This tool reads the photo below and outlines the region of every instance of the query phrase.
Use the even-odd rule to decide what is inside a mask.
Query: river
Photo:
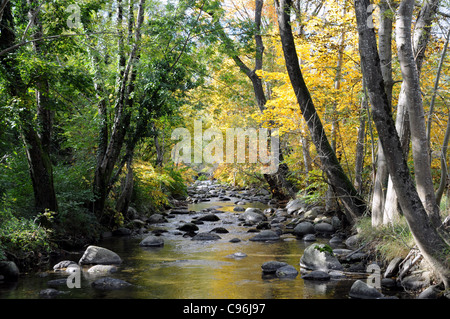
[[[344,279],[324,281],[305,280],[301,278],[299,262],[305,248],[313,243],[300,240],[289,234],[282,235],[280,240],[273,242],[257,242],[248,240],[256,234],[248,231],[250,227],[241,225],[238,219],[240,213],[233,211],[237,198],[225,201],[213,197],[210,201],[189,205],[188,209],[199,213],[191,214],[176,214],[165,223],[151,225],[149,231],[162,228],[168,231],[161,234],[164,241],[164,247],[142,247],[138,244],[149,234],[106,238],[95,245],[110,249],[117,253],[123,261],[116,272],[107,276],[125,280],[133,285],[129,288],[118,290],[105,291],[92,288],[91,283],[100,277],[83,271],[81,275],[80,288],[69,288],[64,284],[56,288],[64,292],[55,298],[74,299],[108,299],[115,298],[138,299],[277,299],[348,299],[348,292],[355,279]],[[0,299],[18,299],[38,298],[41,290],[49,288],[48,282],[57,279],[64,279],[68,277],[67,273],[53,271],[52,266],[60,260],[54,260],[48,269],[37,273],[22,274],[18,282],[13,284],[0,283]],[[225,227],[229,232],[218,234],[222,239],[211,241],[194,241],[188,236],[182,236],[176,228],[198,216],[206,214],[201,210],[217,208],[216,214],[221,220],[199,224],[199,232],[208,232],[216,227]],[[262,273],[261,264],[273,260],[285,262],[299,270],[299,275],[294,278],[280,278]],[[269,207],[259,202],[242,204],[242,207],[257,207],[263,209]],[[81,252],[68,258],[77,262],[81,256]],[[229,257],[236,253],[243,253],[245,257],[235,258]],[[328,239],[319,239],[316,243],[327,243]],[[234,238],[239,238],[240,242],[229,242]]]

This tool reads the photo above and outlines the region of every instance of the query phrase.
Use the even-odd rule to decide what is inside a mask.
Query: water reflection
[[[60,298],[143,298],[186,299],[190,298],[247,299],[296,299],[347,298],[348,291],[353,281],[338,281],[320,282],[304,281],[299,275],[295,278],[288,279],[262,275],[261,266],[265,261],[276,260],[285,262],[293,266],[300,272],[299,261],[307,244],[302,241],[291,238],[271,243],[255,242],[247,240],[255,234],[247,232],[249,228],[237,225],[237,213],[233,211],[234,204],[229,202],[216,202],[212,201],[189,206],[190,210],[198,211],[213,206],[220,206],[219,222],[206,222],[198,227],[202,233],[219,226],[227,228],[230,233],[220,234],[221,239],[216,241],[193,241],[188,237],[177,235],[176,226],[189,221],[196,215],[178,215],[168,223],[155,225],[154,228],[164,228],[168,231],[161,235],[165,242],[163,247],[152,248],[138,246],[143,237],[136,238],[128,237],[106,239],[98,245],[113,250],[124,260],[117,273],[111,274],[112,277],[122,279],[131,283],[135,286],[127,290],[99,291],[92,288],[91,284],[98,276],[83,274],[80,289],[69,289],[63,286],[58,289],[70,292]],[[64,278],[67,274],[49,271],[47,277],[40,277],[35,274],[25,275],[13,289],[0,286],[0,298],[36,298],[40,290],[46,289],[49,279]],[[245,258],[232,258],[228,256],[238,252],[246,254]],[[266,208],[263,204],[248,204],[243,206]],[[232,244],[229,240],[236,237],[242,240]]]

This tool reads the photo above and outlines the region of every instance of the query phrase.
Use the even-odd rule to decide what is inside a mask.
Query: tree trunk
[[[356,147],[355,166],[355,179],[354,183],[355,187],[359,194],[362,194],[362,173],[364,166],[364,162],[365,140],[365,134],[366,118],[365,114],[366,108],[365,104],[368,102],[363,98],[360,114],[360,125],[358,131],[357,143]]]
[[[31,106],[21,103],[19,114],[21,125],[21,132],[25,145],[30,175],[32,182],[35,204],[35,208],[38,213],[44,212],[46,208],[57,213],[58,207],[54,186],[53,177],[52,166],[49,155],[46,150],[50,140],[46,140],[47,145],[44,146],[33,124],[35,115],[31,110]],[[6,71],[7,81],[6,85],[8,93],[12,96],[25,101],[28,88],[21,77],[20,73],[16,66],[13,53],[0,56],[0,62]],[[1,30],[0,35],[0,50],[13,46],[15,43],[15,31],[11,7],[11,2],[7,2],[3,7],[2,16],[0,23]],[[36,13],[31,16],[36,18]]]
[[[425,1],[414,27],[414,35],[412,41],[412,48],[417,72],[420,76],[422,64],[425,55],[425,51],[430,37],[431,26],[439,5],[440,0],[431,0],[429,1]],[[408,154],[411,132],[407,103],[408,100],[406,84],[407,83],[403,82],[399,98],[397,112],[396,126],[400,136],[405,154]],[[385,206],[384,217],[384,223],[392,222],[399,214],[397,208],[398,207],[397,196],[394,192],[392,182],[389,181],[388,189]]]
[[[132,161],[133,157],[134,156],[130,155],[127,160],[127,173],[125,178],[122,184],[121,190],[121,194],[116,203],[116,210],[124,215],[127,213],[129,205],[130,204],[133,191],[133,179],[134,173],[133,175]]]
[[[440,181],[439,186],[436,192],[436,203],[439,208],[441,200],[446,187],[448,186],[448,169],[446,159],[447,152],[448,148],[448,144],[450,139],[450,112],[447,122],[447,126],[441,151],[441,177]],[[436,76],[432,99],[430,103],[430,114],[428,122],[427,131],[427,139],[430,140],[431,122],[431,113],[433,109],[434,105],[435,97],[437,93],[439,80],[441,71],[449,44],[450,40],[450,29],[447,35],[447,39],[442,52],[440,62],[438,69],[438,73]]]
[[[344,172],[329,142],[319,117],[314,106],[311,96],[305,83],[300,69],[290,22],[290,14],[289,14],[291,2],[284,0],[276,0],[275,4],[278,20],[280,34],[284,56],[289,77],[302,113],[310,131],[311,137],[319,155],[325,172],[336,193],[344,205],[347,219],[352,224],[366,211],[366,205],[362,198],[359,196],[352,183]]]
[[[387,161],[388,169],[404,215],[416,243],[424,257],[435,270],[448,289],[450,282],[450,260],[448,256],[449,246],[439,234],[433,225],[422,203],[409,170],[402,148],[400,139],[396,130],[384,85],[374,30],[367,26],[368,15],[367,10],[370,4],[369,0],[355,0],[355,7],[359,37],[359,47],[364,80],[367,84],[368,91],[373,113],[373,117]]]
[[[382,0],[379,4],[380,12],[380,26],[378,31],[379,41],[379,51],[381,63],[381,69],[385,85],[386,93],[391,106],[393,85],[392,70],[392,19],[387,13],[390,8],[386,0]],[[388,188],[388,174],[385,157],[380,143],[378,141],[377,160],[377,166],[374,184],[372,200],[372,207],[371,211],[372,215],[372,226],[380,226],[383,222],[383,214],[385,205],[387,188]]]
[[[436,200],[431,172],[429,145],[427,138],[424,113],[420,87],[419,72],[414,59],[411,34],[412,18],[414,7],[414,0],[403,0],[400,5],[398,12],[396,31],[396,36],[398,55],[405,88],[406,101],[408,108],[410,124],[411,138],[415,172],[415,177],[418,193],[432,222],[435,227],[439,227],[441,223],[439,212],[439,208],[436,204]]]
[[[133,67],[136,63],[139,57],[138,53],[141,35],[141,25],[143,25],[145,0],[140,0],[139,5],[137,23],[135,33],[135,42],[129,55],[128,61],[124,70],[122,79],[119,84],[118,98],[115,107],[115,116],[110,139],[102,156],[98,156],[98,160],[94,178],[94,185],[93,189],[95,197],[93,205],[94,212],[98,215],[102,215],[110,189],[110,182],[113,172],[115,166],[119,157],[125,139],[126,131],[129,125],[131,113],[126,107],[130,96],[134,87],[133,83],[134,79]],[[100,135],[105,134],[101,130]]]
[[[437,73],[433,89],[433,93],[431,99],[428,117],[427,126],[427,138],[430,144],[431,136],[432,116],[433,116],[435,101],[438,89],[439,89],[439,84],[442,68],[445,60],[447,49],[449,45],[450,39],[450,28],[447,34],[447,38],[442,51],[440,61],[438,67]]]

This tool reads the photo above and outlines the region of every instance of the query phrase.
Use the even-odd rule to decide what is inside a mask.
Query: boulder
[[[242,214],[240,219],[243,219],[246,223],[251,224],[257,224],[261,222],[261,221],[265,221],[268,219],[267,218],[261,210],[257,208],[247,208],[243,214]]]
[[[138,213],[136,209],[130,206],[129,206],[127,210],[126,216],[130,219],[134,219],[137,218],[139,214]]]
[[[12,261],[0,261],[0,275],[4,277],[4,280],[10,282],[14,282],[18,281],[19,275],[19,270],[16,264]]]
[[[229,231],[223,227],[215,227],[217,228],[213,228],[210,232],[217,233],[229,233]]]
[[[262,264],[261,268],[264,274],[265,273],[276,273],[276,271],[280,268],[289,265],[285,262],[273,261],[269,261]]]
[[[303,216],[306,219],[313,220],[319,216],[319,215],[324,213],[325,211],[325,209],[323,207],[319,206],[315,207],[314,207],[306,211]]]
[[[294,199],[290,201],[289,201],[286,206],[286,210],[288,214],[292,214],[300,210],[304,210],[309,206],[305,202],[300,199]]]
[[[193,223],[186,223],[181,226],[176,228],[179,230],[187,232],[190,232],[199,230],[199,227]]]
[[[294,278],[298,275],[298,271],[297,270],[294,266],[290,265],[285,265],[287,266],[283,266],[277,269],[275,273],[277,277],[282,278]]]
[[[212,222],[220,220],[220,219],[217,215],[210,213],[212,214],[207,214],[198,218],[197,220],[200,221],[205,221]]]
[[[303,236],[303,241],[309,242],[313,242],[316,241],[316,236],[313,234],[307,234]]]
[[[79,261],[79,264],[83,265],[84,264],[121,264],[122,260],[116,253],[108,249],[102,247],[94,246],[89,246],[86,250],[83,255]]]
[[[312,270],[320,270],[324,271],[333,270],[343,270],[343,266],[335,256],[327,248],[332,249],[327,246],[323,244],[312,244],[305,249],[304,253],[300,259],[300,266],[307,269]]]
[[[348,237],[345,243],[349,248],[353,249],[357,249],[359,245],[359,239],[358,235],[354,235],[349,237]]]
[[[242,211],[246,211],[244,210],[246,209],[240,206],[237,206],[232,210],[240,212]]]
[[[330,280],[331,276],[327,272],[319,270],[316,270],[309,273],[303,275],[301,278],[306,280],[310,280],[325,281]]]
[[[331,220],[331,223],[335,230],[336,229],[340,229],[342,227],[342,223],[340,219],[336,216],[333,216]]]
[[[132,286],[133,285],[125,281],[118,279],[109,277],[105,277],[92,282],[91,286],[96,289],[103,290],[113,290],[127,288]]]
[[[341,236],[335,236],[337,235],[333,236],[332,237],[329,242],[332,245],[338,245],[343,243],[343,238],[342,240]]]
[[[163,215],[159,214],[152,214],[147,220],[147,222],[151,224],[162,223],[166,223],[167,221],[167,220]]]
[[[113,265],[95,265],[90,268],[89,267],[88,273],[93,274],[107,274],[117,272],[117,267]]]
[[[203,233],[199,233],[192,237],[192,240],[202,241],[211,240],[217,240],[221,239],[221,237],[214,233],[204,232]]]
[[[59,295],[69,293],[67,292],[59,291],[55,289],[51,288],[47,288],[49,289],[44,289],[39,292],[39,296],[40,298],[44,298],[48,299],[53,298]]]
[[[298,237],[302,237],[307,234],[314,234],[315,232],[314,226],[312,223],[308,222],[302,222],[298,224],[294,227],[293,234],[297,236]]]
[[[364,282],[360,280],[356,280],[353,284],[350,290],[349,295],[351,298],[360,299],[377,299],[383,297],[383,295],[375,288],[368,285]]]
[[[264,230],[262,231],[253,237],[248,240],[252,241],[275,241],[280,239],[280,236],[275,232],[271,230]]]
[[[324,222],[320,222],[322,223],[319,223],[314,226],[315,232],[320,234],[329,235],[333,234],[335,230],[333,226],[331,224]]]
[[[73,261],[69,260],[64,260],[54,265],[53,268],[54,271],[64,270],[65,269],[71,265],[76,265],[77,263]]]
[[[164,246],[164,241],[162,238],[155,236],[152,235],[148,236],[141,241],[139,245],[145,247],[159,247]]]

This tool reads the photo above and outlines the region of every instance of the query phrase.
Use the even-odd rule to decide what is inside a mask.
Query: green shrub
[[[8,253],[20,259],[24,259],[31,255],[33,256],[40,253],[49,253],[53,247],[51,239],[52,231],[45,228],[35,221],[39,219],[46,218],[50,218],[53,216],[49,212],[39,215],[34,220],[23,217],[16,217],[9,211],[0,211],[0,259],[5,259]]]
[[[169,199],[184,197],[187,195],[187,186],[185,185],[186,173],[182,168],[181,170],[170,166],[154,168],[150,163],[142,161],[137,161],[133,164],[134,172],[134,184],[132,201],[138,211],[149,212],[159,211],[169,204]]]

